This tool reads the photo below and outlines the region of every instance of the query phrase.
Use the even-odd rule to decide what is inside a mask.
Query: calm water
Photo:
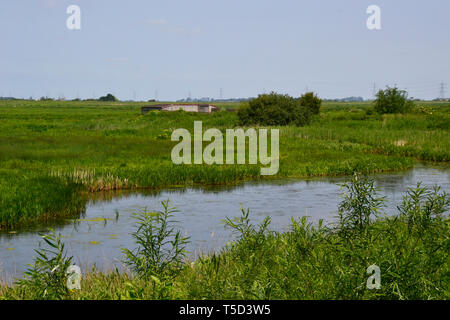
[[[146,207],[150,211],[162,209],[160,202],[169,199],[172,206],[178,207],[179,212],[175,214],[179,229],[192,240],[189,249],[192,255],[221,248],[226,242],[233,239],[230,230],[224,228],[223,218],[239,216],[241,206],[250,209],[250,215],[256,223],[269,215],[272,219],[272,230],[286,230],[292,217],[308,216],[314,222],[324,218],[328,223],[334,220],[341,193],[338,184],[349,178],[328,178],[308,180],[287,180],[258,183],[246,183],[236,187],[172,189],[159,192],[106,194],[99,196],[104,198],[90,201],[87,207],[85,215],[78,224],[71,223],[55,229],[63,235],[69,254],[74,256],[75,262],[83,268],[96,264],[100,269],[108,269],[115,266],[121,267],[122,248],[135,248],[134,242],[130,235],[135,229],[135,221],[132,214]],[[415,186],[418,181],[422,181],[425,186],[437,185],[450,194],[450,170],[441,168],[417,166],[413,170],[397,173],[374,175],[377,185],[387,199],[385,212],[394,215],[397,211],[396,206],[401,200],[408,187]],[[14,276],[20,275],[33,260],[34,252],[43,243],[37,231],[16,233],[0,233],[0,277],[8,281]]]

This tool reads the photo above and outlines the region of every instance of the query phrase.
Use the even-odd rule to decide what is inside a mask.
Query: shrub
[[[310,122],[310,113],[306,107],[302,106],[299,100],[286,95],[279,94],[272,92],[273,93],[259,95],[258,98],[252,100],[246,105],[240,108],[238,112],[239,122],[242,125],[249,125],[253,124],[274,126],[279,125],[286,125],[293,124],[299,126],[304,126]]]
[[[232,229],[238,237],[238,242],[241,246],[247,249],[257,249],[261,243],[265,242],[266,236],[270,233],[269,226],[271,222],[270,217],[266,217],[256,228],[251,222],[249,216],[250,211],[243,208],[241,208],[242,217],[228,218],[225,221],[225,226]]]
[[[35,300],[60,300],[65,298],[69,294],[69,290],[67,286],[68,270],[72,263],[72,257],[67,257],[64,244],[61,240],[61,234],[57,235],[52,229],[50,234],[42,236],[43,240],[53,249],[51,250],[45,249],[35,250],[38,255],[35,259],[34,265],[30,265],[30,267],[25,273],[26,278],[16,281],[19,290],[26,296]]]
[[[443,214],[447,211],[450,205],[450,198],[446,192],[439,193],[441,187],[435,186],[433,189],[421,187],[420,181],[415,188],[409,188],[408,192],[403,198],[402,202],[398,207],[400,217],[405,219],[408,224],[408,231],[411,232],[415,231],[422,235],[432,226],[435,221],[443,218]]]
[[[308,92],[308,93],[303,94],[299,99],[302,106],[306,107],[309,112],[313,114],[319,114],[322,101],[319,97],[312,92]]]
[[[100,97],[99,100],[100,101],[107,101],[111,102],[118,101],[118,99],[113,95],[109,93],[105,96]]]
[[[362,177],[355,173],[354,174],[351,181],[340,185],[343,190],[343,200],[339,205],[338,211],[339,215],[340,234],[345,238],[348,236],[354,236],[355,232],[360,233],[367,230],[366,228],[372,223],[373,219],[377,217],[378,211],[384,200],[383,198],[378,196],[378,192],[374,184],[374,180],[370,180],[366,177]]]
[[[166,274],[170,271],[175,270],[181,266],[186,253],[185,247],[188,242],[188,238],[181,237],[181,231],[177,231],[171,226],[176,222],[171,219],[176,211],[174,208],[170,208],[168,201],[162,201],[163,211],[155,212],[151,212],[143,211],[136,214],[138,222],[138,230],[131,235],[135,239],[138,246],[135,252],[127,249],[123,249],[125,256],[125,263],[138,275],[142,277],[154,277]]]
[[[387,87],[387,90],[380,90],[376,95],[376,99],[374,103],[374,107],[376,112],[380,114],[393,113],[406,113],[411,111],[413,106],[413,101],[408,98],[408,93],[395,87],[393,88]]]

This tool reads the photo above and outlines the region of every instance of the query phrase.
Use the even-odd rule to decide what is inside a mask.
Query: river
[[[279,231],[287,230],[291,217],[296,218],[307,215],[313,223],[323,218],[327,223],[332,223],[336,217],[341,191],[338,184],[347,181],[349,177],[337,178],[319,178],[304,180],[293,180],[289,179],[259,182],[247,182],[237,186],[175,189],[167,189],[162,191],[124,192],[98,194],[88,203],[85,214],[77,223],[69,222],[65,225],[55,226],[55,230],[63,235],[68,253],[74,257],[74,262],[85,270],[94,264],[101,270],[110,269],[116,266],[121,268],[122,248],[133,249],[135,245],[131,233],[136,230],[134,213],[146,207],[148,211],[162,210],[161,201],[170,199],[170,204],[180,210],[175,215],[177,227],[185,235],[190,237],[190,243],[188,247],[192,258],[202,252],[208,252],[222,248],[227,242],[233,239],[231,231],[224,228],[223,218],[240,216],[240,207],[250,208],[250,216],[256,224],[268,215],[272,218],[271,229]],[[413,187],[420,181],[427,186],[437,185],[450,194],[450,170],[440,167],[418,165],[409,171],[372,175],[381,194],[386,197],[384,212],[391,215],[397,212],[396,207],[409,187]],[[0,233],[0,278],[8,282],[22,274],[29,264],[33,262],[34,250],[45,244],[39,236],[39,231],[45,231],[46,227],[27,231]]]

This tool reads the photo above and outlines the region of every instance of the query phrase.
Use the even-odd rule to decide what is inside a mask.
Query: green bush
[[[313,114],[319,114],[322,101],[319,97],[312,92],[309,92],[304,94],[298,99],[300,100],[300,104],[305,107]]]
[[[304,106],[302,106],[299,99],[295,99],[287,95],[278,94],[273,92],[272,93],[259,95],[258,98],[252,100],[246,105],[241,107],[238,112],[239,122],[242,125],[249,125],[253,124],[274,126],[279,125],[286,125],[293,124],[297,126],[304,126],[310,122],[310,111]]]
[[[393,113],[407,113],[411,111],[413,106],[413,101],[408,98],[408,93],[404,90],[400,90],[395,87],[393,88],[387,87],[387,89],[379,91],[376,95],[376,99],[374,103],[374,110],[380,114]]]
[[[163,211],[157,212],[149,212],[143,211],[136,214],[138,222],[138,229],[132,235],[135,240],[138,247],[134,252],[128,249],[123,249],[126,258],[124,262],[139,276],[144,277],[152,277],[164,275],[181,267],[186,256],[185,246],[188,242],[188,238],[182,236],[180,231],[176,231],[172,225],[176,222],[171,219],[176,211],[175,208],[169,207],[169,201],[162,201]]]
[[[61,234],[57,235],[54,230],[50,230],[51,232],[46,235],[42,235],[43,239],[51,249],[44,249],[36,250],[37,256],[34,263],[25,273],[25,278],[16,282],[18,289],[24,296],[34,300],[60,300],[68,297],[69,291],[67,284],[67,280],[69,275],[67,270],[71,266],[73,257],[68,257],[66,252],[64,243],[61,241],[62,237]]]
[[[355,238],[356,234],[360,235],[364,234],[368,227],[378,215],[379,209],[384,200],[383,198],[378,196],[378,191],[374,185],[375,181],[374,180],[370,180],[366,177],[361,177],[354,173],[352,180],[341,185],[341,189],[343,189],[343,200],[340,204],[338,210],[340,236],[346,239],[349,237]]]
[[[111,102],[118,101],[118,99],[113,95],[109,93],[105,96],[100,97],[99,100],[100,101],[106,101]]]

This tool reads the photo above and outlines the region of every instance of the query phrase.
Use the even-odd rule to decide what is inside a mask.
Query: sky
[[[450,97],[450,1],[444,0],[248,0],[0,0],[0,96],[30,97],[37,98],[44,96],[86,99],[112,93],[121,100],[136,99],[174,100],[189,97],[231,98],[256,96],[262,93],[274,91],[298,97],[306,91],[315,91],[323,98],[339,98],[351,96],[373,97],[373,90],[395,85],[407,90],[412,97],[426,99],[437,98],[440,94],[440,84],[444,82],[445,96]],[[69,5],[78,5],[81,11],[81,30],[68,30],[66,22],[70,15],[66,12]],[[366,23],[370,15],[366,11],[369,5],[378,5],[381,10],[381,30],[368,30]]]

